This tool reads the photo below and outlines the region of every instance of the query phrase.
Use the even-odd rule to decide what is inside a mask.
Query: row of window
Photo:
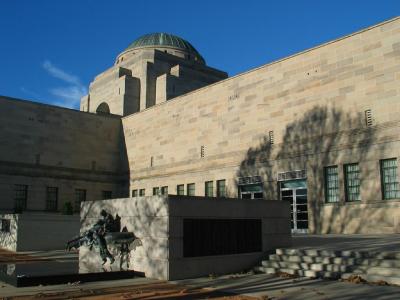
[[[205,197],[215,197],[213,196],[222,197],[226,197],[226,184],[225,180],[216,180],[216,195],[214,192],[214,181],[206,181],[204,186],[205,192]],[[168,195],[168,186],[163,186],[161,187],[153,187],[153,191],[152,195]],[[186,195],[191,196],[195,196],[195,192],[196,188],[195,183],[186,184]],[[132,192],[132,197],[143,196],[147,195],[145,189],[133,189]],[[176,186],[176,195],[185,195],[185,184],[180,184]]]
[[[14,207],[15,211],[21,211],[26,210],[27,206],[28,196],[28,185],[16,184],[14,186]],[[57,211],[58,207],[58,197],[59,199],[58,187],[49,187],[49,185],[46,189],[46,203],[45,209],[48,211]],[[85,189],[75,189],[75,192],[73,202],[74,211],[79,211],[81,202],[86,201],[86,194],[87,194]],[[112,198],[112,191],[102,191],[102,199],[108,199]]]
[[[380,160],[381,187],[382,193],[382,199],[393,199],[400,198],[400,191],[397,173],[397,158],[393,158],[389,159]],[[350,202],[353,201],[360,201],[361,197],[360,192],[361,180],[359,164],[357,163],[343,165],[345,192],[345,200]],[[338,165],[325,167],[324,173],[325,181],[325,200],[330,203],[339,201],[340,195],[339,174]]]

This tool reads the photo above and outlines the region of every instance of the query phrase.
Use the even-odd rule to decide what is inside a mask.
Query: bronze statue
[[[120,257],[120,270],[125,261],[128,269],[129,268],[130,250],[130,246],[133,242],[133,246],[142,246],[141,241],[135,236],[133,232],[129,232],[125,226],[121,232],[121,227],[120,218],[117,213],[115,218],[103,209],[100,213],[101,217],[90,229],[79,236],[67,242],[66,248],[69,252],[73,248],[77,249],[82,245],[87,245],[91,251],[94,246],[98,248],[101,257],[103,261],[103,266],[109,258],[110,264],[114,263],[115,259],[108,249],[108,244],[117,247]]]

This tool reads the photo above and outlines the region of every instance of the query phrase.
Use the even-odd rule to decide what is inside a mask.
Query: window
[[[145,196],[145,189],[140,189],[139,192],[139,196]]]
[[[217,183],[217,197],[226,197],[226,189],[225,180],[218,180]]]
[[[346,201],[359,201],[360,199],[360,174],[358,162],[353,164],[348,164],[344,165],[345,187],[345,191]]]
[[[330,167],[325,167],[325,197],[326,202],[338,202],[339,200],[339,188],[338,171],[338,167],[336,166],[328,166]]]
[[[209,181],[205,182],[205,196],[208,197],[212,197],[214,196],[213,189],[213,181]]]
[[[205,155],[205,146],[201,146],[200,152],[200,156],[202,159]]]
[[[189,183],[191,184],[187,184],[187,195],[190,196],[195,196],[195,183]]]
[[[138,191],[139,190],[135,189],[133,190],[132,191],[132,197],[137,197],[138,195]]]
[[[164,195],[168,195],[168,186],[165,186],[161,187],[161,194]]]
[[[112,197],[112,192],[110,191],[102,191],[102,198],[103,200],[107,199],[111,199]]]
[[[11,228],[10,223],[11,225],[10,219],[1,219],[0,228],[0,232],[2,232],[9,233],[10,231],[10,226]]]
[[[387,159],[380,161],[381,174],[382,192],[383,199],[391,199],[400,198],[400,193],[398,180],[397,173],[397,161],[397,158]]]
[[[56,187],[47,187],[46,200],[46,210],[49,211],[57,211],[58,205],[58,188]]]
[[[80,206],[81,202],[87,201],[86,200],[86,190],[82,189],[76,189],[75,192],[74,210],[76,212],[80,211]]]
[[[16,184],[14,187],[15,194],[14,201],[14,206],[16,211],[21,211],[26,209],[27,203],[27,194],[28,186],[26,185]]]
[[[159,187],[153,187],[153,195],[159,195],[160,190]]]
[[[177,195],[184,195],[184,186],[182,183],[181,185],[177,185]]]

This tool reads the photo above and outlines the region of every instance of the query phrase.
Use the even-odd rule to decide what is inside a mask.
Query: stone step
[[[258,269],[262,272],[269,274],[275,274],[281,272],[297,276],[304,277],[318,278],[335,279],[340,278],[340,273],[336,272],[325,271],[303,270],[296,270],[288,268],[280,268],[262,267],[258,267]]]
[[[359,264],[363,262],[362,258],[340,257],[325,257],[311,256],[289,255],[283,255],[271,254],[273,255],[269,255],[269,260],[272,261],[284,261],[300,263],[304,262],[305,263],[318,263],[329,264],[352,265]]]
[[[308,270],[319,271],[342,272],[348,272],[352,270],[353,270],[353,266],[334,264],[312,263],[307,263],[301,262],[301,263],[282,261],[275,261],[265,260],[267,261],[262,261],[262,266],[266,267],[277,268],[287,268],[297,270]]]
[[[378,275],[392,277],[399,277],[400,279],[400,269],[398,268],[379,267],[370,267],[366,270],[366,274],[369,275]]]
[[[365,259],[361,261],[360,264],[364,266],[364,265],[372,267],[381,267],[396,268],[400,268],[400,259]]]
[[[397,252],[391,251],[392,252],[384,251],[386,252],[367,251],[337,250],[313,249],[303,249],[283,248],[279,248],[275,250],[277,255],[297,255],[301,256],[322,257],[343,257],[364,258],[387,259],[400,259],[400,252],[396,251]]]

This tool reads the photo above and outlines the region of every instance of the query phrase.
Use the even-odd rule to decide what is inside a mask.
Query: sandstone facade
[[[2,132],[1,161],[1,190],[4,197],[0,205],[4,211],[13,208],[14,185],[24,181],[38,196],[36,201],[28,197],[28,208],[43,209],[45,201],[43,191],[46,186],[60,185],[60,203],[70,200],[76,186],[87,190],[88,200],[100,199],[101,190],[112,190],[112,197],[125,197],[142,192],[146,197],[161,190],[176,195],[183,185],[184,194],[206,195],[206,181],[209,195],[217,196],[217,181],[225,184],[226,197],[261,197],[267,200],[290,200],[287,192],[297,184],[307,193],[298,197],[298,201],[306,199],[307,232],[326,233],[400,233],[399,151],[400,35],[400,19],[396,18],[227,79],[225,73],[206,66],[203,58],[189,46],[178,43],[167,44],[160,35],[159,40],[143,39],[119,55],[113,67],[98,76],[91,84],[88,95],[81,100],[81,112],[2,98],[0,108],[2,128],[8,128]],[[335,193],[334,198],[328,195],[328,190]],[[384,187],[394,190],[388,194]],[[94,160],[97,169],[91,168]],[[43,122],[48,119],[48,127]]]

